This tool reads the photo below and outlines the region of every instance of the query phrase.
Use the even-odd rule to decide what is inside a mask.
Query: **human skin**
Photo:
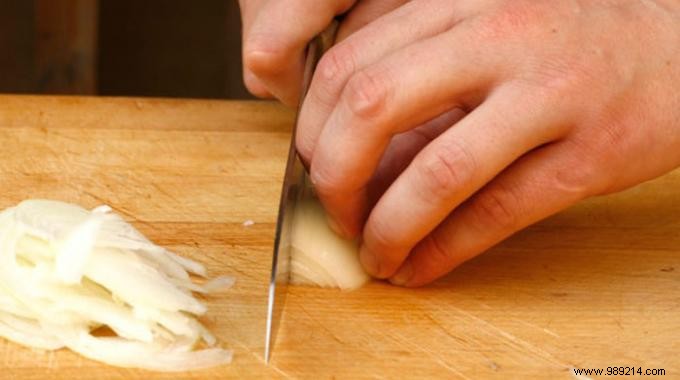
[[[589,197],[617,192],[666,173],[680,165],[680,0],[416,0],[392,7],[350,31],[321,59],[299,117],[296,146],[310,168],[311,178],[336,230],[347,237],[360,237],[360,260],[369,273],[398,285],[415,286],[427,284],[523,228]],[[298,67],[305,44],[336,15],[350,9],[352,1],[340,1],[312,28],[300,32],[295,54],[276,56],[277,46],[291,46],[274,39],[267,40],[263,31],[289,22],[261,12],[249,30],[258,30],[257,38],[244,29],[244,58],[253,92],[263,95],[273,94],[290,104],[298,98],[293,84],[273,77],[266,67]],[[277,0],[281,3],[309,4],[302,1]]]
[[[324,30],[336,16],[345,13],[337,35],[339,41],[379,17],[408,2],[408,0],[335,0],[312,1],[302,0],[239,0],[242,19],[244,71],[244,82],[249,91],[254,95],[265,98],[276,97],[288,106],[297,106],[303,70],[303,54],[309,41]]]

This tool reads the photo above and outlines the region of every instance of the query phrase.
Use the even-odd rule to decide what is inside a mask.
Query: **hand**
[[[373,20],[407,2],[408,0],[313,0],[306,1],[291,0],[239,0],[243,27],[243,40],[244,82],[250,92],[259,97],[275,97],[291,107],[297,104],[302,78],[303,56],[307,43],[326,28],[335,16],[351,10],[344,18],[338,32],[338,41],[343,39]]]
[[[418,286],[432,281],[519,230],[590,196],[619,191],[674,169],[680,162],[680,2],[672,0],[639,1],[515,0],[414,0],[363,27],[332,48],[321,61],[300,115],[297,146],[306,161],[311,164],[311,177],[336,229],[348,236],[361,235],[361,262],[370,273],[399,285]]]

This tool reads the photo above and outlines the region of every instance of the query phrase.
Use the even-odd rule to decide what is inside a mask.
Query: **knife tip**
[[[269,347],[266,347],[265,349],[264,360],[266,365],[269,365],[270,360],[270,356]]]

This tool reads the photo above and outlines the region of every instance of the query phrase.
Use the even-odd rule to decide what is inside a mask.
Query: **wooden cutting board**
[[[667,378],[680,378],[680,171],[617,195],[592,199],[525,230],[430,287],[411,290],[396,288],[377,282],[353,292],[297,287],[289,290],[271,366],[263,365],[265,303],[276,211],[293,113],[271,103],[149,99],[0,96],[0,208],[5,208],[27,198],[52,198],[92,207],[106,202],[155,242],[205,263],[213,275],[229,274],[237,277],[237,284],[230,292],[206,299],[211,311],[203,320],[224,345],[235,350],[233,365],[184,374],[166,374],[103,366],[66,351],[45,353],[23,348],[0,339],[0,379],[146,379],[299,378],[317,379],[396,378],[574,378],[572,368],[605,368],[609,366],[631,366],[665,370]],[[243,226],[245,220],[254,220],[254,226]]]

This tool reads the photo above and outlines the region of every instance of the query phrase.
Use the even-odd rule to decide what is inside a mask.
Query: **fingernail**
[[[360,253],[359,258],[361,263],[363,267],[369,274],[373,275],[377,275],[379,272],[379,264],[376,256],[373,252],[369,250],[363,245],[360,249]]]
[[[410,280],[413,276],[413,269],[412,265],[409,261],[405,261],[395,275],[392,276],[389,280],[393,285],[402,286],[406,285]]]

